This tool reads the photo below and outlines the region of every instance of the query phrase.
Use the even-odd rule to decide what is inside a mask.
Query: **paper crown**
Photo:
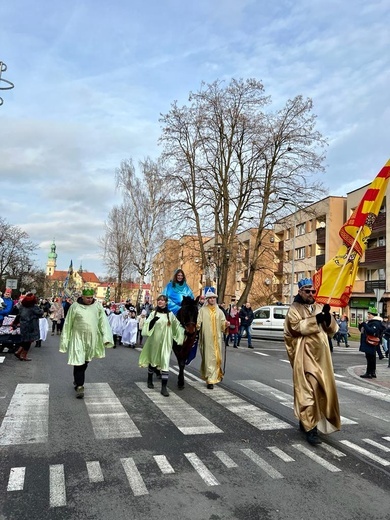
[[[82,290],[82,295],[85,296],[94,296],[94,290],[90,288],[86,288]]]
[[[299,280],[298,284],[298,288],[300,289],[305,286],[313,286],[313,280],[310,278],[305,278],[300,280]]]
[[[367,312],[371,314],[376,315],[378,314],[378,311],[376,307],[372,306],[369,307]]]
[[[216,292],[210,289],[208,289],[204,296],[206,297],[204,298],[216,297],[217,297],[217,296]]]

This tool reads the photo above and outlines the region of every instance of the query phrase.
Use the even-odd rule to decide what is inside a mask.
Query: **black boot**
[[[41,344],[42,340],[37,340],[35,346],[36,347],[41,347]]]
[[[308,442],[312,445],[318,445],[322,443],[318,436],[317,426],[311,430],[307,432],[306,433],[306,438]]]
[[[372,378],[371,374],[370,374],[366,372],[365,374],[361,374],[360,377],[363,378],[367,378],[371,379]]]
[[[148,377],[147,384],[148,388],[152,389],[154,388],[153,379],[153,371],[151,372],[148,371]]]
[[[167,386],[168,380],[166,379],[162,379],[161,394],[166,397],[169,396],[169,391],[168,393]]]

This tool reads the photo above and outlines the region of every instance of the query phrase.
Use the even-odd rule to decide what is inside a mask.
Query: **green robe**
[[[172,312],[169,312],[170,327],[168,324],[168,314],[164,313],[152,312],[146,320],[142,328],[142,336],[147,338],[139,358],[139,367],[148,367],[149,364],[163,371],[168,371],[173,341],[174,340],[181,346],[184,340],[184,332],[185,330]],[[149,323],[156,316],[159,318],[150,331],[149,329]]]
[[[75,302],[69,308],[61,335],[60,346],[60,352],[68,353],[68,365],[83,365],[86,361],[90,361],[94,358],[105,358],[105,347],[114,347],[113,335],[104,310],[100,303],[95,302],[90,305]]]

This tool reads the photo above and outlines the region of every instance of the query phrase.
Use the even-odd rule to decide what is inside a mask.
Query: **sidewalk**
[[[348,373],[352,376],[358,379],[362,382],[368,383],[373,386],[385,388],[390,389],[390,374],[389,359],[385,357],[381,361],[377,356],[376,363],[376,372],[377,378],[369,379],[364,379],[360,378],[360,375],[365,373],[366,369],[366,363],[365,356],[363,352],[360,353],[362,360],[362,365],[352,366],[348,368]],[[342,346],[338,347],[334,344],[334,350],[335,352],[343,350],[344,351],[352,351],[355,353],[359,353],[359,343],[355,341],[351,341],[349,348]]]

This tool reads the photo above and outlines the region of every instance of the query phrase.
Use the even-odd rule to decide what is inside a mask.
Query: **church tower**
[[[54,239],[53,238],[53,242],[51,245],[51,251],[48,255],[48,259],[46,267],[46,275],[49,276],[53,275],[54,272],[57,264],[56,263],[57,255],[56,251],[56,247]]]

